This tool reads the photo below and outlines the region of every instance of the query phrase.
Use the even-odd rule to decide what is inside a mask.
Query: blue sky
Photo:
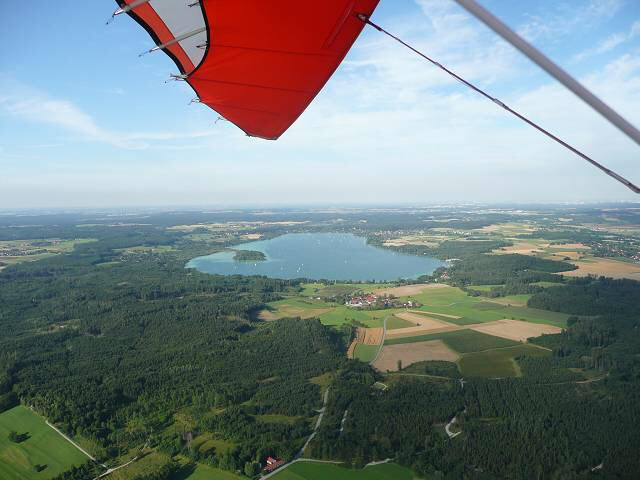
[[[105,22],[117,5],[109,0],[85,2],[37,0],[11,3],[0,18],[0,208],[80,206],[362,204],[482,202],[535,202],[637,200],[637,196],[456,82],[374,30],[367,28],[335,76],[294,126],[277,142],[248,138],[228,122],[215,123],[216,114],[202,105],[188,105],[194,94],[185,83],[164,81],[178,69],[161,52],[138,58],[138,54],[153,45],[146,32],[126,16],[105,27]],[[640,184],[640,148],[617,131],[450,0],[382,0],[373,19],[609,166]],[[522,2],[486,0],[482,3],[569,71],[636,125],[640,125],[640,3],[636,0],[545,0]]]

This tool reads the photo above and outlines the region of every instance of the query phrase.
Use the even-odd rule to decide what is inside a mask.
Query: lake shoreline
[[[292,233],[265,240],[252,241],[232,246],[224,251],[192,259],[186,264],[186,268],[193,268],[203,273],[226,275],[263,275],[271,278],[290,279],[304,278],[318,280],[345,281],[364,281],[389,282],[415,279],[423,275],[430,275],[436,268],[446,265],[440,260],[435,258],[401,253],[368,244],[365,238],[347,233]],[[232,258],[238,250],[261,252],[266,258],[258,262],[237,262]]]

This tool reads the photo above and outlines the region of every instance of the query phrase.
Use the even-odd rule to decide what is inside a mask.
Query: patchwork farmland
[[[547,355],[548,351],[528,344],[528,339],[561,332],[567,322],[567,314],[526,307],[530,295],[516,295],[501,297],[496,299],[471,295],[459,288],[443,284],[419,284],[396,287],[390,285],[382,286],[374,284],[335,284],[327,286],[317,283],[305,285],[301,293],[270,304],[261,314],[261,318],[270,319],[298,316],[302,318],[318,317],[323,324],[338,328],[345,323],[354,327],[355,335],[347,350],[347,356],[371,364],[381,372],[395,372],[416,363],[434,361],[450,362],[462,375],[496,377],[522,375],[515,359],[524,355]],[[381,295],[393,295],[401,301],[415,301],[419,306],[412,308],[351,308],[338,301],[365,292]],[[478,285],[470,288],[489,293],[493,285]]]

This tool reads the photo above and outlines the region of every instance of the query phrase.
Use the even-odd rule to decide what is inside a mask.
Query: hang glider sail
[[[181,71],[181,79],[186,80],[197,93],[199,101],[211,107],[222,117],[236,125],[249,135],[269,139],[277,139],[295,122],[333,74],[365,26],[356,14],[371,15],[380,0],[324,0],[318,1],[276,0],[116,0],[121,9],[115,13],[127,13],[146,29],[156,43],[154,50],[162,50],[171,57]]]
[[[453,77],[637,193],[640,188],[615,172],[604,166],[534,122],[384,29],[369,19],[380,0],[116,0],[120,7],[113,15],[127,13],[146,29],[157,45],[147,52],[162,50],[173,59],[182,74],[174,77],[188,82],[198,95],[198,101],[207,105],[251,136],[274,140],[280,137],[299,117],[333,74],[367,24],[390,37]],[[473,0],[454,0],[465,8],[551,75],[628,136],[640,144],[640,131],[531,45]]]

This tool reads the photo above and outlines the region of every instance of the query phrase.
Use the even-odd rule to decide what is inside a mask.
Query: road
[[[457,416],[456,414],[449,422],[445,427],[445,430],[450,440],[462,433],[461,431],[455,432],[451,432],[450,428],[457,420]],[[462,413],[466,413],[466,408],[465,408]]]
[[[383,337],[375,356],[371,362],[368,364],[372,365],[377,359],[384,345],[385,340],[386,336],[387,326],[387,318],[389,317],[385,317],[383,321]]]
[[[325,463],[340,463],[342,462],[327,461],[323,461],[302,458],[307,447],[316,435],[319,428],[322,422],[327,405],[329,392],[330,388],[328,387],[324,394],[323,401],[323,405],[313,431],[306,441],[304,445],[291,462],[283,465],[277,469],[275,471],[261,477],[261,480],[267,479],[283,470],[292,464],[301,461],[315,461]]]
[[[92,480],[97,480],[101,478],[105,477],[118,470],[127,466],[136,461],[139,457],[137,456],[133,458],[133,459],[126,463],[117,467],[108,469],[107,471],[97,477],[96,477]]]
[[[450,439],[454,438],[462,432],[454,432],[456,433],[451,432],[450,428],[456,421],[458,416],[454,416],[445,427],[445,430],[447,434]]]
[[[54,430],[66,440],[79,450],[94,462],[98,464],[98,461],[89,453],[81,447],[65,434],[47,420],[45,419],[46,424]],[[105,464],[99,464],[102,466],[105,468],[108,468]]]

